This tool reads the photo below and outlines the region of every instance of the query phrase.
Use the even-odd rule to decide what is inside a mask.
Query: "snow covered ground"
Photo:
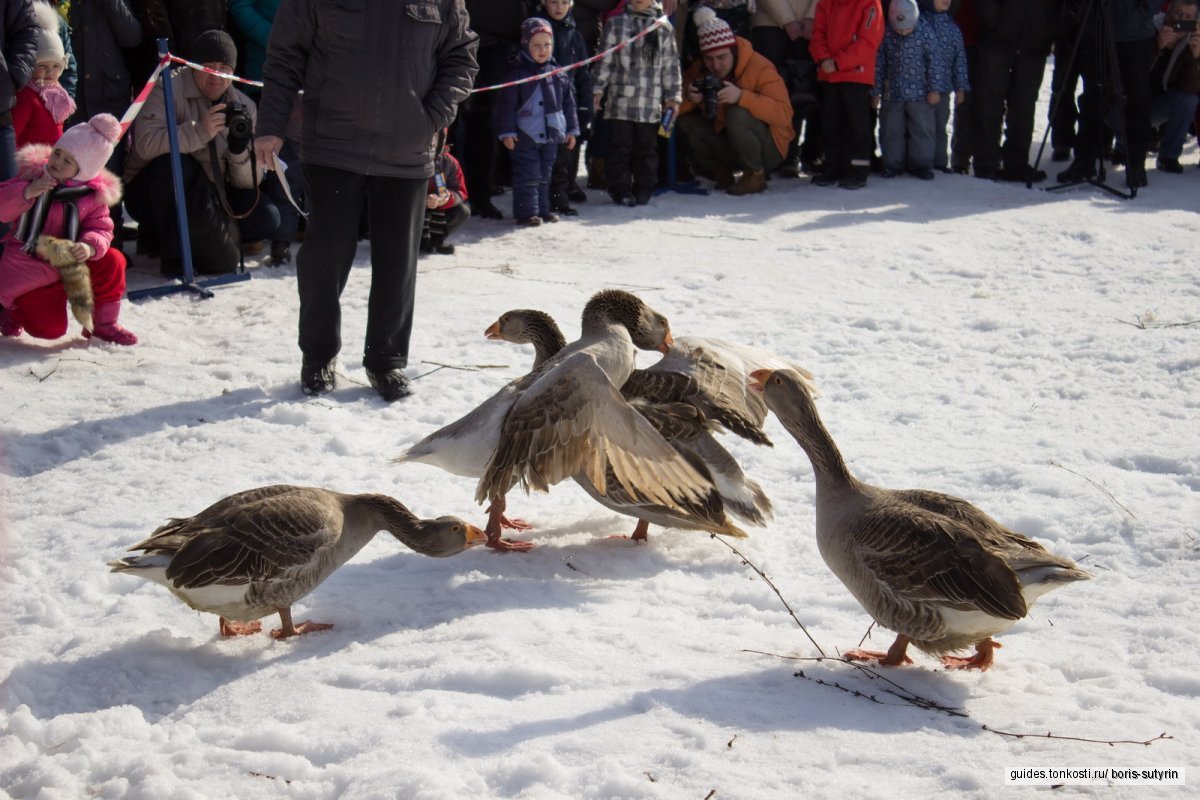
[[[0,788],[17,798],[745,798],[1028,795],[1042,790],[1004,784],[1009,769],[1167,768],[1200,782],[1199,645],[1200,351],[1196,150],[1188,149],[1182,177],[1150,171],[1151,186],[1129,203],[1085,187],[1063,194],[940,174],[931,185],[904,177],[851,192],[780,180],[756,197],[661,195],[648,208],[617,209],[596,192],[576,220],[531,230],[480,220],[463,231],[456,254],[422,259],[409,400],[388,406],[368,387],[360,363],[369,271],[356,266],[345,294],[340,389],[322,399],[299,394],[294,269],[253,268],[253,281],[219,289],[210,301],[182,294],[125,305],[123,321],[143,339],[134,349],[83,341],[0,340],[3,470],[3,549],[0,559]],[[383,535],[296,607],[296,617],[336,623],[332,630],[279,643],[263,636],[221,640],[214,617],[190,611],[160,587],[108,572],[104,564],[171,516],[188,515],[237,490],[279,482],[392,493],[422,516],[456,514],[482,524],[471,481],[388,459],[528,369],[532,350],[484,341],[482,330],[507,308],[536,307],[554,314],[572,339],[586,298],[605,286],[632,289],[669,317],[676,335],[710,335],[768,347],[812,369],[823,394],[817,404],[854,472],[867,482],[956,493],[1092,571],[1096,579],[1052,593],[1008,633],[991,672],[949,673],[928,657],[886,675],[909,691],[967,714],[963,718],[902,703],[883,683],[838,662],[798,662],[817,653],[769,587],[723,544],[697,532],[653,530],[648,546],[604,538],[633,528],[567,483],[544,495],[510,494],[510,510],[536,524],[529,555],[475,549],[453,559],[424,559]],[[736,546],[772,580],[826,653],[857,645],[871,621],[825,567],[815,547],[812,470],[802,451],[772,418],[773,449],[729,443],[776,504],[775,521]],[[1159,740],[1149,747],[1001,736],[991,730],[1105,740]],[[1066,796],[1093,794],[1095,786],[1066,786]],[[1104,796],[1147,796],[1126,785]],[[154,282],[145,265],[132,285]],[[1154,790],[1187,797],[1190,786]]]

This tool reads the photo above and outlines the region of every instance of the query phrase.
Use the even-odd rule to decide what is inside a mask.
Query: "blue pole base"
[[[702,195],[710,195],[710,190],[701,186],[699,182],[694,181],[673,182],[666,186],[661,186],[656,189],[655,194],[658,195],[668,192],[674,192],[683,194]]]
[[[132,301],[150,297],[159,297],[185,291],[190,291],[205,299],[213,298],[214,294],[206,287],[214,287],[251,280],[251,273],[243,272],[218,276],[201,281],[186,281],[131,291],[127,292],[127,298]]]

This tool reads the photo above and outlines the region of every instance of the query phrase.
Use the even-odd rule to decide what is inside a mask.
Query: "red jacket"
[[[27,84],[17,94],[16,102],[11,111],[17,148],[32,144],[55,144],[63,133],[62,123],[56,123],[51,113],[44,103],[40,95]]]
[[[817,74],[820,80],[832,83],[848,82],[874,85],[877,52],[883,38],[886,21],[879,0],[822,0],[817,6],[814,19],[814,28],[810,46],[810,53],[817,65]],[[828,73],[819,67],[824,59],[833,59],[836,65],[835,72]]]

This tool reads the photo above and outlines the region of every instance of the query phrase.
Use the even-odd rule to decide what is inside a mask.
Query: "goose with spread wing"
[[[704,503],[717,494],[711,480],[694,461],[680,454],[618,391],[635,368],[635,348],[667,350],[672,342],[668,320],[634,295],[620,290],[604,290],[591,297],[582,314],[581,337],[544,361],[505,418],[499,442],[477,487],[476,500],[491,503],[488,536],[499,535],[498,508],[502,514],[506,493],[516,482],[526,489],[544,490],[566,478],[579,476],[603,496],[621,490],[640,501],[682,511],[688,504]]]
[[[771,518],[771,503],[759,485],[745,476],[735,458],[711,435],[714,430],[730,429],[755,442],[770,444],[761,428],[767,410],[760,396],[747,390],[746,358],[754,364],[787,364],[768,353],[723,342],[689,337],[676,339],[661,360],[647,370],[635,370],[620,389],[623,396],[696,468],[714,481],[718,495],[674,509],[643,500],[623,490],[609,470],[603,494],[583,476],[575,476],[581,487],[602,505],[640,520],[630,539],[647,540],[649,523],[672,527],[708,531],[741,538],[747,535],[728,518],[727,511],[751,525],[762,525]],[[563,338],[555,321],[541,310],[517,309],[505,312],[489,330],[498,338],[515,343],[533,343],[539,360],[553,355]]]
[[[330,628],[330,624],[307,621],[294,626],[290,607],[313,590],[368,543],[382,529],[418,553],[434,557],[452,556],[487,539],[481,530],[454,517],[419,519],[397,500],[381,494],[347,494],[319,488],[275,485],[245,491],[226,497],[192,517],[172,519],[130,549],[143,552],[108,563],[112,571],[131,574],[161,584],[191,608],[219,615],[221,636],[253,634],[262,629],[258,619],[277,612],[283,626],[270,634],[277,639]]]
[[[964,499],[926,490],[891,490],[870,486],[853,477],[819,416],[806,382],[788,370],[753,371],[751,381],[785,428],[804,449],[812,465],[816,482],[816,534],[819,551],[829,567],[877,623],[898,633],[887,653],[853,649],[844,656],[859,660],[876,659],[888,667],[911,662],[906,653],[909,643],[940,658],[948,667],[986,670],[992,665],[997,644],[991,637],[1013,626],[1043,594],[1064,585],[1092,577],[1069,558],[1053,554],[1034,541],[1003,526]],[[948,655],[973,644],[976,652],[971,658]]]

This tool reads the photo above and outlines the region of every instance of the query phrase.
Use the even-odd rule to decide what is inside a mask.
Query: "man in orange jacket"
[[[726,189],[731,196],[762,192],[767,188],[766,175],[781,163],[795,134],[792,124],[792,108],[784,81],[770,61],[755,52],[748,40],[735,36],[730,27],[709,8],[702,7],[694,14],[702,58],[691,65],[684,77],[684,99],[679,109],[678,125],[691,150],[698,167],[716,179],[718,188]],[[702,85],[707,80],[709,84],[708,103]],[[739,170],[742,176],[735,183],[734,174]]]
[[[818,79],[826,84],[823,96],[822,128],[825,146],[825,168],[814,179],[814,184],[826,186],[838,183],[844,188],[857,189],[866,186],[873,146],[870,93],[874,83],[877,53],[884,34],[884,20],[880,0],[821,0],[816,9],[810,53],[818,67]]]

